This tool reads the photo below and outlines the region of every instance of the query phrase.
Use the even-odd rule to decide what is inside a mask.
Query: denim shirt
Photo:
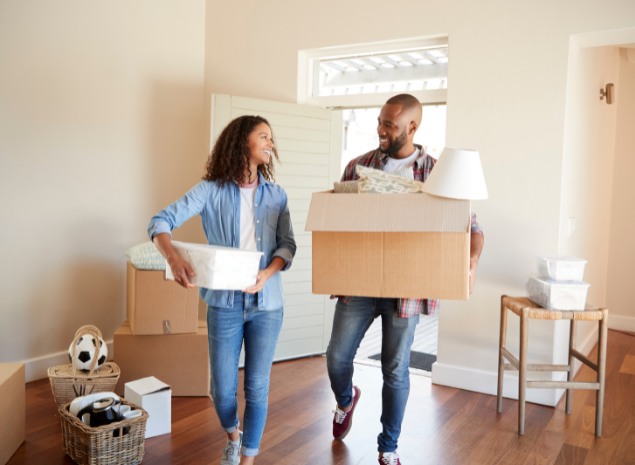
[[[201,181],[191,189],[182,197],[152,217],[147,230],[151,239],[159,233],[170,233],[194,216],[200,214],[207,241],[211,245],[240,248],[240,193],[239,186],[232,182],[220,185],[213,181]],[[263,252],[259,269],[265,269],[274,257],[280,257],[287,262],[283,270],[290,268],[296,250],[296,246],[285,191],[279,186],[266,180],[260,173],[254,200],[254,209],[257,250]],[[283,308],[284,300],[281,273],[274,273],[258,294],[258,308],[262,310],[271,310]],[[200,288],[201,298],[210,306],[229,308],[233,306],[234,291]]]

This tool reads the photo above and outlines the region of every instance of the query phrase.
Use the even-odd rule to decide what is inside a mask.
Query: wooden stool
[[[526,388],[547,388],[551,389],[562,388],[566,389],[566,415],[571,413],[572,389],[587,389],[596,390],[596,405],[595,436],[601,437],[605,380],[608,308],[587,309],[583,311],[573,311],[551,310],[543,308],[526,297],[513,297],[502,295],[501,302],[500,336],[499,353],[497,399],[497,412],[502,413],[503,374],[505,370],[515,370],[519,371],[518,392],[518,435],[524,435]],[[568,365],[540,364],[527,364],[527,339],[529,319],[550,320],[570,320],[569,350]],[[577,320],[598,321],[598,347],[597,364],[575,349],[575,324]],[[520,333],[519,356],[517,359],[505,346],[506,339],[507,309],[520,317]],[[577,359],[594,370],[597,374],[595,382],[577,382],[572,380],[574,359]],[[567,381],[527,380],[527,371],[567,371]]]

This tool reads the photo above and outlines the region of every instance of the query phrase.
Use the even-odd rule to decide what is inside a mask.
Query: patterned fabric
[[[157,249],[153,242],[148,241],[134,246],[127,250],[126,256],[134,267],[141,270],[166,270],[166,260]]]
[[[422,192],[423,182],[406,179],[401,176],[384,172],[384,171],[361,165],[356,165],[356,174],[360,176],[359,185],[359,193],[378,193],[389,194],[418,193]]]
[[[375,149],[350,161],[347,165],[341,178],[341,182],[355,180],[360,178],[357,172],[358,166],[373,168],[377,170],[383,170],[389,156],[378,149]],[[421,314],[433,315],[439,307],[439,301],[435,299],[409,299],[401,298],[398,303],[398,315],[405,318]],[[425,182],[437,160],[426,154],[422,146],[416,145],[420,151],[420,155],[416,160],[413,169],[414,180]],[[484,234],[476,219],[476,215],[472,212],[471,221],[471,233]],[[349,297],[343,296],[332,296],[332,298],[339,298],[347,302]]]

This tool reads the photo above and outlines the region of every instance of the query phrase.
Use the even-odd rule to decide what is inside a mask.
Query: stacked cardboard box
[[[123,396],[125,383],[139,379],[153,376],[171,386],[173,396],[209,396],[210,378],[207,326],[205,321],[198,321],[197,333],[189,333],[165,335],[134,335],[127,320],[114,332],[113,343],[115,354],[115,359],[120,368],[121,374],[115,391]]]
[[[210,381],[207,331],[206,322],[198,319],[199,297],[198,288],[185,289],[175,282],[165,278],[165,270],[149,270],[137,268],[129,261],[127,267],[127,320],[115,331],[113,339],[114,360],[122,371],[115,391],[123,395],[124,387],[127,382],[146,377],[154,376],[171,386],[173,396],[209,396],[209,385]]]

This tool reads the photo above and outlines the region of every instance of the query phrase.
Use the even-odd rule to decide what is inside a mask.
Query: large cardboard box
[[[145,438],[166,434],[171,432],[171,393],[170,386],[153,376],[125,383],[124,398],[128,401],[144,409],[148,414],[148,420],[146,425]]]
[[[192,334],[148,335],[133,335],[128,322],[124,322],[115,332],[113,338],[114,359],[122,372],[115,391],[122,396],[125,384],[130,381],[151,376],[155,376],[171,386],[173,396],[208,396],[210,388],[210,375],[207,328],[206,322],[202,320],[198,322],[197,332]]]
[[[174,281],[166,280],[164,270],[144,270],[138,269],[128,262],[127,267],[127,316],[132,333],[136,335],[169,334],[196,333],[198,324],[198,307],[199,297],[198,288],[185,289]]]
[[[0,460],[0,464],[6,464],[25,439],[25,371],[24,364],[20,363],[0,363],[0,419]]]
[[[320,294],[401,298],[429,298],[466,300],[469,295],[470,202],[433,196],[424,193],[408,194],[342,194],[330,191],[313,193],[305,229],[312,232],[313,293]]]

